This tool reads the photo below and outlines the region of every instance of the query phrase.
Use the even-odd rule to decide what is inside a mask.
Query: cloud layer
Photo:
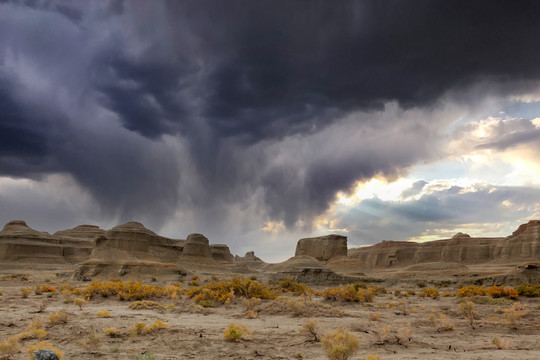
[[[103,223],[141,220],[153,228],[174,232],[202,231],[217,236],[230,232],[229,241],[251,234],[268,221],[284,224],[287,229],[304,228],[308,233],[312,220],[330,209],[338,192],[352,192],[356,183],[376,176],[397,179],[417,164],[436,161],[449,155],[446,145],[473,130],[460,126],[461,134],[448,135],[448,127],[460,117],[482,113],[488,98],[500,101],[534,92],[540,75],[538,2],[446,1],[391,2],[363,1],[312,1],[196,1],[107,1],[78,3],[58,1],[7,1],[0,4],[0,176],[44,182],[54,175],[73,182],[90,197],[92,220]],[[503,151],[521,144],[535,144],[540,138],[529,119],[523,118],[521,129],[476,145],[476,149]],[[9,197],[5,188],[0,187],[0,196]],[[405,213],[414,218],[414,210],[403,209]]]

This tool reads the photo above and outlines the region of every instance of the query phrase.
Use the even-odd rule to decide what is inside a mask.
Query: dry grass
[[[321,342],[322,347],[325,352],[329,360],[348,360],[359,350],[360,346],[359,340],[357,336],[350,332],[346,331],[342,328],[339,328],[334,331],[326,334],[322,337]]]
[[[251,339],[254,331],[249,330],[245,325],[239,324],[230,323],[228,327],[224,331],[224,340],[232,342],[238,342],[244,340]]]

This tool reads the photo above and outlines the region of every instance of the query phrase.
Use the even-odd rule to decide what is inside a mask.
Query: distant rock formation
[[[128,222],[128,223],[114,227],[103,235],[97,236],[94,248],[90,256],[90,260],[102,260],[114,263],[137,262],[154,262],[175,263],[182,252],[184,245],[183,240],[175,240],[160,236],[145,227],[141,223],[135,222]]]
[[[75,262],[85,259],[90,253],[94,242],[86,238],[81,238],[62,236],[54,236],[44,232],[40,232],[28,227],[24,221],[20,220],[15,220],[7,223],[0,233],[0,260],[12,261],[23,260],[27,260],[41,262]]]
[[[310,256],[320,261],[325,261],[342,256],[347,256],[347,237],[339,235],[333,234],[324,236],[309,238],[304,238],[299,240],[296,247],[295,256],[300,256],[305,255]]]
[[[194,256],[205,257],[209,258],[212,254],[209,244],[209,240],[203,235],[194,233],[189,235],[188,236],[185,242],[185,245],[183,251],[183,256]]]
[[[213,244],[211,245],[210,246],[211,252],[211,256],[214,260],[222,262],[230,263],[234,263],[234,258],[230,251],[230,250],[228,246],[223,244]]]
[[[246,252],[245,256],[243,257],[236,255],[234,259],[234,263],[237,265],[244,266],[253,269],[257,269],[267,265],[265,262],[256,256],[255,257],[254,251],[248,251],[250,252]]]
[[[387,241],[371,246],[349,250],[349,256],[359,259],[364,266],[373,268],[378,267],[406,266],[423,263],[442,262],[465,264],[479,264],[488,262],[511,263],[518,263],[540,259],[540,221],[534,220],[520,226],[512,235],[505,238],[473,238],[466,234],[458,233],[450,239],[420,243]]]

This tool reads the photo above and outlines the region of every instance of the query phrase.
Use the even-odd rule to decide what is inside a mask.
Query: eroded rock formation
[[[358,259],[367,267],[378,267],[407,266],[415,264],[439,262],[467,264],[479,264],[489,262],[512,263],[521,263],[525,261],[532,261],[540,259],[540,221],[534,220],[520,226],[513,234],[505,238],[472,238],[466,234],[458,233],[450,239],[421,243],[386,241],[372,246],[350,250],[349,255]]]
[[[210,246],[211,252],[211,256],[214,260],[222,262],[230,263],[234,263],[234,258],[230,251],[230,250],[228,246],[223,244],[213,244],[211,245]]]
[[[183,251],[183,256],[194,256],[205,257],[209,258],[212,255],[208,239],[204,235],[195,233],[188,235],[185,244]]]
[[[317,237],[300,239],[297,244],[295,256],[300,256],[305,255],[310,256],[320,261],[325,261],[342,256],[347,256],[347,237],[333,234]]]

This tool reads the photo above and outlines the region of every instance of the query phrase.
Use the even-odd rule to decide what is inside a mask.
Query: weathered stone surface
[[[209,241],[204,235],[195,233],[188,235],[186,240],[183,252],[183,256],[194,256],[207,257],[211,257],[211,250],[209,245]]]
[[[48,349],[44,349],[42,350],[37,350],[33,352],[34,360],[57,360],[59,359],[57,355],[52,350]]]
[[[232,255],[228,246],[223,244],[214,244],[210,245],[211,252],[211,256],[214,260],[222,262],[233,263],[234,259],[233,255]]]
[[[0,234],[0,260],[14,261],[23,259],[36,261],[55,262],[64,262],[63,251],[63,247],[59,244],[59,240],[45,232],[40,232],[28,227],[24,221],[20,220],[14,220],[6,224]]]
[[[79,225],[74,228],[65,230],[58,231],[53,235],[59,237],[75,238],[92,240],[97,236],[101,236],[106,234],[106,231],[102,229],[95,225]]]
[[[106,232],[105,235],[98,236],[95,240],[95,245],[89,260],[103,260],[115,263],[134,262],[152,262],[175,263],[181,254],[183,246],[183,241],[179,240],[175,240],[160,236],[145,227],[141,223],[135,222],[128,222],[128,223],[117,226]]]
[[[252,269],[258,269],[266,265],[267,265],[264,261],[259,258],[260,257],[255,256],[254,251],[248,251],[250,252],[246,252],[245,256],[241,257],[237,255],[236,255],[234,259],[234,263],[237,265],[245,266]]]
[[[336,257],[343,256],[347,256],[347,237],[333,234],[319,237],[300,239],[297,244],[295,256],[299,256],[304,255],[311,256],[318,260],[323,261],[329,260]]]
[[[540,259],[540,221],[534,220],[520,226],[512,235],[505,238],[472,238],[465,234],[457,234],[450,239],[421,243],[386,241],[372,246],[350,250],[348,255],[359,259],[362,264],[367,267],[378,267],[407,266],[420,263],[439,262],[450,262],[464,264],[477,264],[489,262],[512,263],[518,264],[527,261],[532,261]]]

